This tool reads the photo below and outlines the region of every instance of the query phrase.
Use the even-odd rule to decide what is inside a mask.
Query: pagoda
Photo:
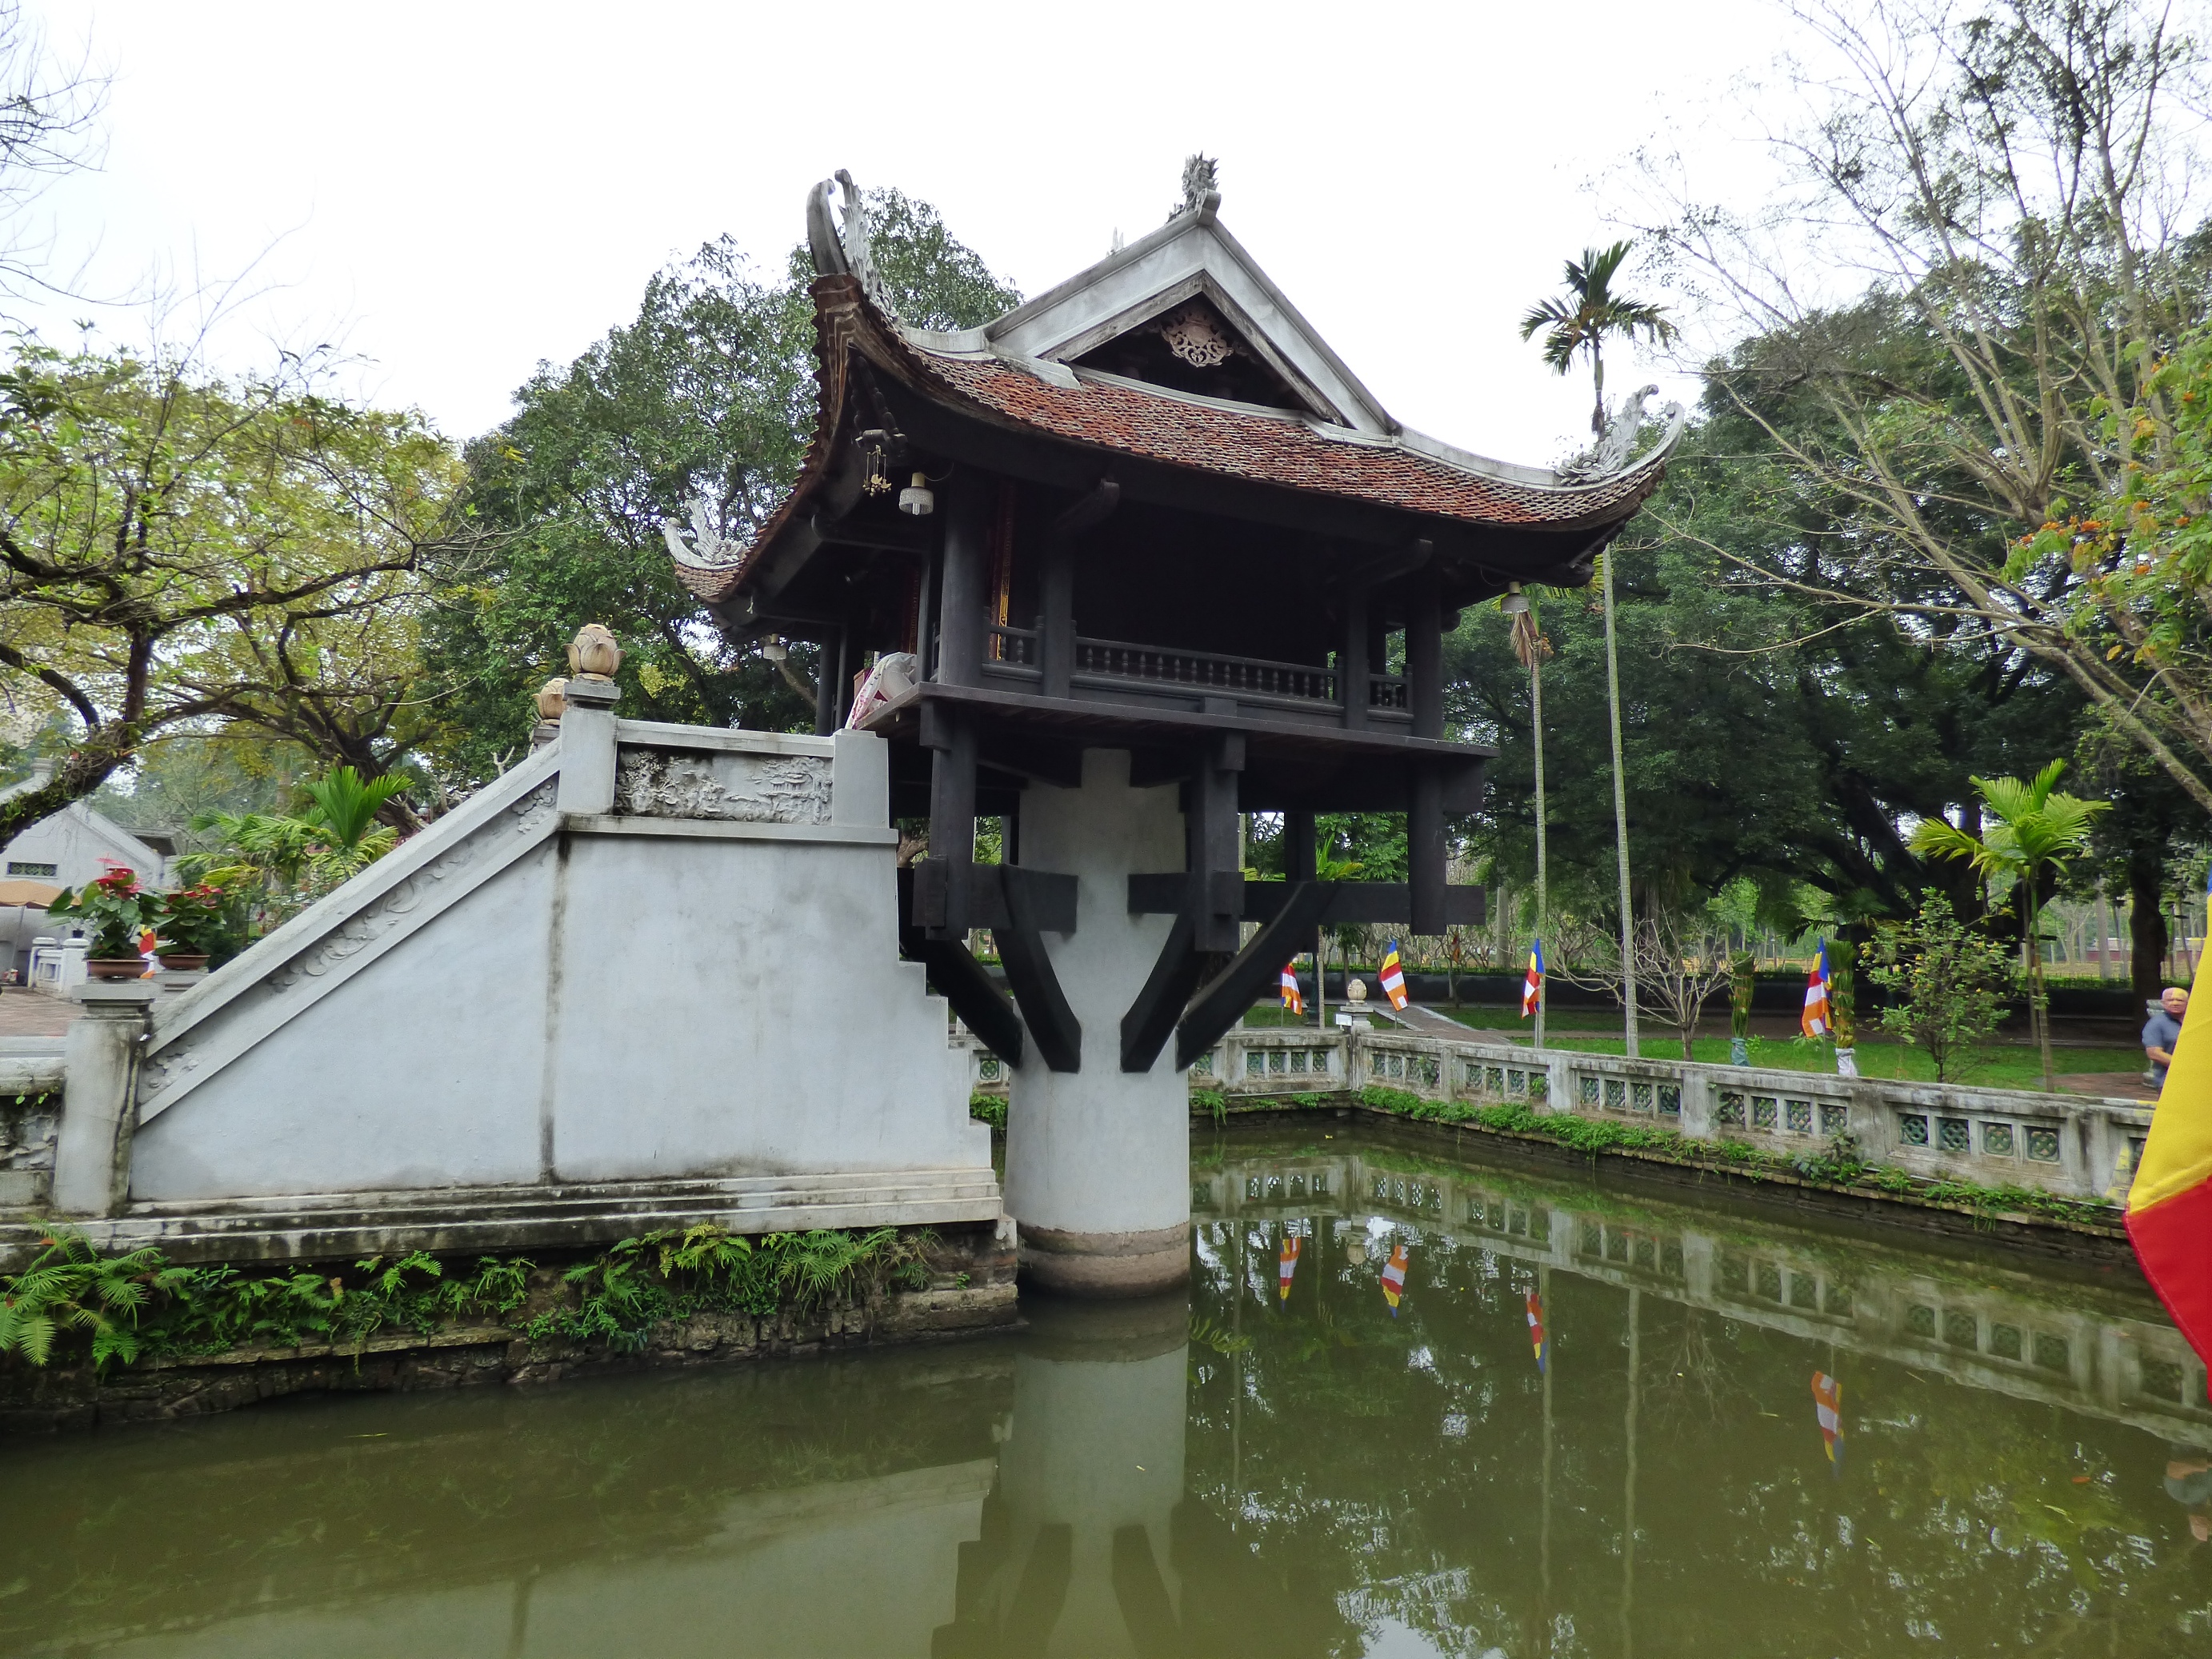
[[[1396,422],[1221,224],[1212,163],[1194,157],[1177,208],[1161,227],[981,328],[940,333],[902,323],[877,276],[861,196],[844,172],[808,194],[818,374],[817,424],[792,491],[741,551],[669,534],[679,574],[736,642],[774,634],[821,644],[817,731],[852,725],[889,740],[893,818],[927,820],[927,855],[900,875],[901,942],[969,1026],[1013,1068],[1006,1200],[1033,1281],[1081,1294],[1133,1294],[1180,1281],[1187,1271],[1187,1072],[1328,923],[1391,922],[1419,935],[1483,919],[1483,892],[1446,883],[1447,821],[1479,807],[1489,748],[1454,739],[1446,720],[1441,641],[1465,609],[1533,582],[1576,586],[1660,480],[1682,416],[1632,465],[1640,393],[1588,459],[1564,471],[1504,464],[1456,449]],[[1409,878],[1403,884],[1317,880],[1316,812],[1405,813]],[[1287,878],[1250,882],[1241,870],[1240,813],[1283,815]],[[991,930],[1011,998],[969,953],[974,929]],[[1004,819],[1003,862],[975,861],[977,817]]]

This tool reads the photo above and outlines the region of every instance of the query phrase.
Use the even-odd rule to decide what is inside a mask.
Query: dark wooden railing
[[[1325,704],[1338,701],[1338,677],[1333,669],[1307,665],[1183,651],[1127,642],[1079,638],[1076,642],[1075,673],[1237,696]]]
[[[991,666],[1003,665],[1035,670],[1039,666],[1041,655],[1038,630],[994,624],[986,628],[985,662]]]
[[[1337,669],[1332,667],[1188,651],[1132,642],[1077,637],[1073,672],[1078,681],[1096,685],[1115,682],[1312,708],[1341,707],[1343,681]],[[984,629],[984,670],[987,674],[1030,682],[1042,678],[1042,639],[1037,629],[992,623]],[[1399,676],[1370,675],[1366,704],[1370,715],[1387,720],[1410,718],[1407,681]]]

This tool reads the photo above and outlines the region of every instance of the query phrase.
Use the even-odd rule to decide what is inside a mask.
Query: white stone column
[[[1184,868],[1184,832],[1176,787],[1132,789],[1127,750],[1086,750],[1080,789],[1031,784],[1022,799],[1018,844],[1021,864],[1077,878],[1079,930],[1072,936],[1044,934],[1047,955],[1083,1030],[1080,1071],[1054,1073],[1029,1044],[1011,1085],[1005,1202],[1018,1223],[1023,1273],[1037,1285],[1073,1295],[1142,1296],[1185,1281],[1188,1272],[1188,1102],[1186,1076],[1176,1065],[1172,1039],[1144,1074],[1120,1070],[1120,1022],[1151,973],[1172,925],[1170,916],[1127,914],[1127,875]]]
[[[67,1032],[62,1116],[56,1142],[52,1201],[57,1213],[79,1217],[102,1217],[119,1212],[127,1199],[130,1177],[130,1147],[137,1118],[135,1094],[148,1009],[157,995],[154,981],[140,979],[118,981],[88,981],[73,988],[71,997],[86,1009]]]
[[[620,690],[611,680],[580,676],[568,681],[564,692],[565,708],[560,723],[561,766],[557,798],[558,809],[565,815],[599,815],[611,811],[616,794],[617,746],[613,709]]]

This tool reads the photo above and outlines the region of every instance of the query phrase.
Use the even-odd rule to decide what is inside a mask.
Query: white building
[[[27,983],[33,940],[49,935],[59,940],[79,930],[74,923],[48,922],[44,906],[63,888],[76,888],[118,864],[134,869],[144,886],[169,885],[168,857],[173,849],[165,836],[142,839],[80,799],[19,834],[0,851],[0,974],[11,966]],[[21,781],[0,791],[0,801],[41,787],[51,776],[51,763],[42,762]]]

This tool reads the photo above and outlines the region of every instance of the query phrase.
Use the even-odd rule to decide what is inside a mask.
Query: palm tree
[[[2039,885],[2043,876],[2088,849],[2093,816],[2110,805],[2056,792],[2055,786],[2067,763],[2055,760],[2029,782],[2010,778],[1971,780],[1995,821],[1978,838],[1942,819],[1923,820],[1911,837],[1911,850],[1923,856],[1965,859],[1988,884],[2021,884],[2026,894],[2022,947],[2030,988],[2031,1018],[2040,1050],[2046,1092],[2056,1086],[2040,938]]]
[[[1657,345],[1673,342],[1678,331],[1661,307],[1613,293],[1612,283],[1633,245],[1623,240],[1602,251],[1585,249],[1580,262],[1570,259],[1565,264],[1565,293],[1532,306],[1521,322],[1521,337],[1525,340],[1544,331],[1543,361],[1562,377],[1571,372],[1577,354],[1587,355],[1594,373],[1593,434],[1602,434],[1605,424],[1603,346],[1609,337],[1630,339],[1640,335]]]
[[[1571,373],[1577,354],[1587,355],[1593,369],[1595,392],[1592,432],[1601,436],[1605,428],[1603,347],[1608,337],[1632,340],[1639,334],[1656,344],[1671,342],[1678,333],[1661,307],[1613,293],[1612,284],[1633,244],[1624,240],[1601,252],[1586,248],[1580,262],[1570,259],[1565,264],[1565,293],[1534,304],[1522,319],[1521,332],[1524,340],[1544,330],[1543,360],[1560,375]],[[1624,761],[1613,598],[1613,562],[1608,550],[1601,555],[1619,878],[1626,1050],[1632,1058],[1639,1054],[1632,935],[1633,923],[1626,819]]]
[[[352,766],[343,765],[302,786],[312,804],[297,814],[204,812],[191,822],[193,830],[210,837],[218,850],[188,855],[179,866],[186,878],[260,896],[254,921],[259,931],[286,919],[388,853],[398,843],[398,830],[376,822],[378,811],[410,783],[404,775],[364,780]]]

